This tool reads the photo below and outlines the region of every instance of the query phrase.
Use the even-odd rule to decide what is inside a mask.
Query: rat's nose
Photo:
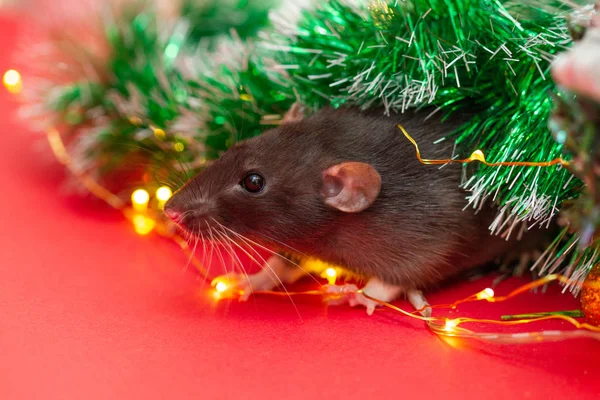
[[[164,212],[166,216],[175,222],[179,222],[183,213],[183,211],[179,201],[178,200],[176,194],[168,200],[164,206]]]
[[[182,214],[181,212],[175,209],[165,207],[164,211],[167,216],[167,217],[176,222],[179,221]]]

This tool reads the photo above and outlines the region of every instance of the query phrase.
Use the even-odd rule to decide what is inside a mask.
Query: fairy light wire
[[[459,317],[452,319],[445,317],[425,317],[405,310],[388,302],[382,301],[366,294],[361,290],[350,292],[344,294],[359,294],[383,307],[390,309],[407,317],[425,322],[427,327],[434,333],[440,336],[466,338],[503,343],[526,343],[575,339],[584,337],[600,341],[600,328],[590,324],[580,322],[569,316],[558,314],[509,321],[489,319],[481,319],[466,317]],[[549,320],[563,320],[574,326],[577,330],[553,330],[515,333],[497,332],[476,332],[458,325],[466,323],[475,323],[489,325],[512,326],[536,323]],[[518,296],[533,288],[545,285],[552,281],[567,281],[566,277],[556,274],[546,277],[521,286],[504,296],[500,296],[494,301],[490,301],[494,297],[477,299],[478,293],[448,305],[431,305],[426,308],[434,308],[451,307],[469,301],[476,301],[503,302]],[[304,292],[260,291],[254,292],[255,295],[276,295],[280,296],[299,295],[325,295],[324,291],[313,290]]]
[[[397,126],[408,140],[412,143],[415,149],[417,158],[422,164],[431,165],[436,165],[452,163],[459,163],[463,164],[478,161],[487,166],[494,167],[509,166],[547,167],[559,164],[563,166],[567,166],[571,163],[561,158],[557,158],[551,161],[539,162],[530,162],[524,161],[520,162],[514,161],[497,162],[491,163],[486,161],[485,155],[482,150],[479,149],[474,151],[469,158],[463,159],[423,159],[421,155],[419,147],[416,141],[408,133],[402,125],[398,124]]]

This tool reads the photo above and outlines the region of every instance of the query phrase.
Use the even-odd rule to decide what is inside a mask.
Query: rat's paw
[[[365,307],[368,315],[372,316],[375,310],[380,304],[366,297],[360,292],[353,295],[349,300],[349,305],[352,307],[361,306],[361,305]]]
[[[328,305],[336,305],[348,303],[352,307],[361,306],[365,307],[368,315],[372,315],[376,309],[380,304],[366,297],[363,292],[368,296],[386,302],[390,302],[401,292],[399,287],[387,285],[374,278],[372,278],[363,289],[359,291],[357,286],[352,284],[338,285],[327,285],[326,292],[333,295],[328,301]]]
[[[346,284],[342,285],[325,285],[325,290],[329,295],[327,299],[327,305],[340,305],[345,304],[350,302],[350,300],[355,294],[359,290],[357,286],[352,284]]]

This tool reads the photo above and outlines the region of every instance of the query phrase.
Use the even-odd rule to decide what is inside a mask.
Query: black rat
[[[506,250],[510,243],[489,233],[488,227],[496,212],[490,207],[478,211],[466,210],[466,193],[460,187],[462,169],[460,165],[450,164],[443,167],[421,164],[416,157],[414,148],[396,125],[401,124],[418,143],[424,157],[445,159],[451,157],[453,142],[439,140],[459,127],[468,117],[443,119],[435,115],[429,118],[430,111],[408,111],[400,115],[385,116],[381,110],[360,111],[354,108],[324,109],[304,119],[302,107],[296,104],[287,114],[281,126],[235,145],[175,193],[165,206],[165,213],[184,229],[195,235],[215,229],[238,242],[242,237],[267,247],[316,258],[352,271],[365,279],[364,294],[385,301],[391,301],[403,293],[418,310],[427,304],[421,291],[463,270],[487,263]],[[260,273],[236,280],[247,298],[253,291],[273,289],[281,282],[290,284],[305,273],[282,257],[272,256]],[[364,304],[370,315],[377,305],[358,292],[347,298],[351,304]]]

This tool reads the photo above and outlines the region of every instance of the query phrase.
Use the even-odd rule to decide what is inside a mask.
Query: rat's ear
[[[323,172],[323,183],[322,194],[325,200],[325,203],[341,211],[349,213],[355,213],[363,211],[372,205],[379,195],[381,188],[381,177],[374,167],[366,163],[352,162],[347,162],[332,166]]]
[[[288,111],[283,118],[282,123],[283,124],[298,122],[304,119],[304,107],[301,103],[297,102],[292,105],[292,106]]]

